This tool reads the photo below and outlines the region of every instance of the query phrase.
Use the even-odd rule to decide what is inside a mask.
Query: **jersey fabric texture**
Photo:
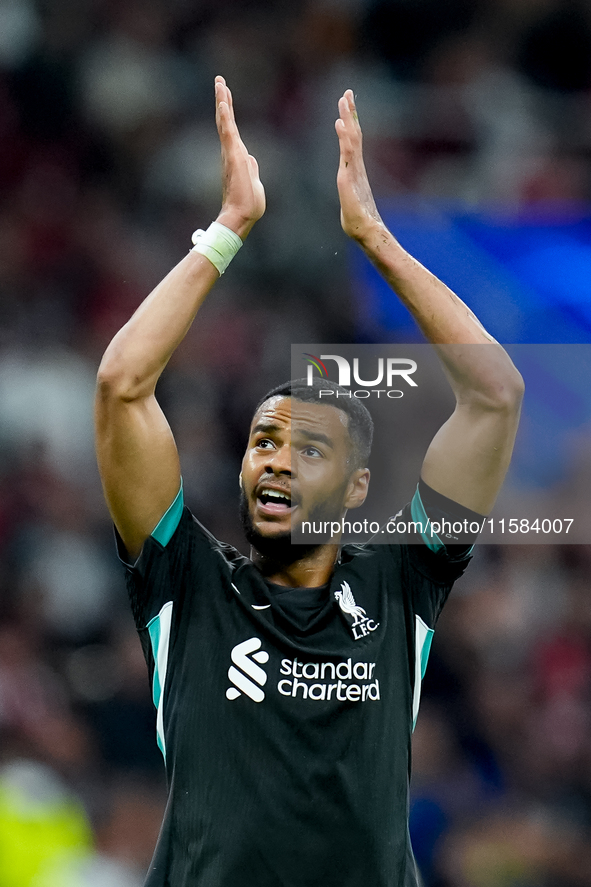
[[[152,681],[159,744],[165,758],[169,795],[164,821],[146,883],[148,887],[416,887],[420,883],[407,832],[411,734],[418,710],[420,690],[436,620],[455,580],[462,574],[470,557],[470,547],[447,548],[442,542],[345,545],[329,585],[314,589],[289,589],[267,583],[251,561],[213,537],[183,505],[181,492],[145,545],[136,564],[127,568],[129,596]],[[409,521],[434,491],[425,486],[399,515]],[[474,514],[441,496],[431,505],[454,517]]]

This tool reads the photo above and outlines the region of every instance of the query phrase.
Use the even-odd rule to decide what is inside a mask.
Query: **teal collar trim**
[[[184,506],[183,485],[181,478],[181,485],[178,494],[151,534],[152,537],[164,547],[168,544],[179,524],[182,514]]]

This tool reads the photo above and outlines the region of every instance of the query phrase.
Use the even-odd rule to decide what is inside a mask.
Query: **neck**
[[[289,587],[316,587],[324,585],[330,580],[339,552],[339,545],[331,543],[318,546],[306,552],[303,556],[288,563],[281,563],[271,557],[261,554],[255,549],[251,548],[251,558],[253,562],[266,579],[278,585]]]

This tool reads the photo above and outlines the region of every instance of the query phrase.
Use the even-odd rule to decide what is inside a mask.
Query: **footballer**
[[[263,396],[253,415],[240,478],[240,513],[252,555],[248,558],[212,536],[184,505],[178,454],[171,431],[155,397],[155,386],[168,361],[190,327],[203,300],[266,208],[256,160],[248,154],[235,123],[231,93],[222,77],[215,78],[216,118],[221,145],[223,182],[222,208],[215,224],[193,236],[194,247],[158,285],[109,344],[99,368],[96,401],[96,442],[101,478],[126,570],[131,604],[150,673],[157,716],[157,740],[164,756],[169,794],[162,827],[146,882],[149,887],[416,887],[420,882],[409,840],[408,817],[411,734],[418,710],[421,683],[436,620],[453,584],[469,562],[473,539],[450,542],[429,533],[414,543],[340,545],[338,537],[321,544],[292,545],[291,529],[325,515],[338,519],[363,503],[368,490],[372,419],[364,404],[344,396],[318,402],[318,386],[292,380]],[[361,131],[351,89],[339,99],[336,129],[341,151],[337,180],[343,230],[364,250],[438,352],[456,399],[455,410],[428,446],[415,495],[403,512],[409,521],[480,520],[490,512],[509,465],[523,394],[523,381],[503,348],[491,338],[464,303],[404,250],[379,217],[363,163]]]

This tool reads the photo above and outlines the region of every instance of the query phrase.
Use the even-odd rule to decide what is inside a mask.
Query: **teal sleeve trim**
[[[168,544],[179,524],[182,514],[184,506],[183,485],[181,479],[181,485],[178,494],[151,534],[152,537],[164,547]]]
[[[164,732],[164,691],[168,666],[173,607],[173,602],[169,601],[165,604],[157,615],[148,623],[147,627],[151,643],[154,663],[153,686],[153,699],[157,712],[156,725],[157,743],[166,761],[166,744]]]
[[[426,513],[420,494],[418,486],[411,502],[411,516],[413,521],[419,525],[419,531],[425,545],[433,552],[437,553],[445,551],[445,546],[437,534],[432,532],[428,532],[430,521]]]
[[[434,632],[418,615],[415,615],[415,670],[413,700],[413,732],[415,726],[419,710],[422,684],[426,670]]]
[[[434,634],[434,630],[429,628],[423,644],[420,657],[420,663],[421,679],[424,679],[428,662],[432,642]]]

